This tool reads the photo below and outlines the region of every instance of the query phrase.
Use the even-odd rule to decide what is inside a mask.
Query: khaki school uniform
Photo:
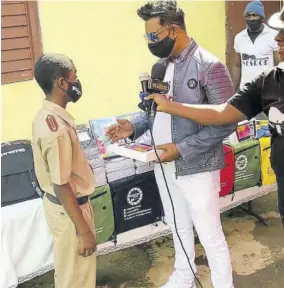
[[[34,119],[33,126],[33,146],[35,169],[39,183],[43,191],[56,197],[52,184],[63,185],[69,183],[76,198],[87,196],[93,193],[95,189],[95,183],[94,176],[88,162],[85,158],[77,136],[73,117],[63,108],[52,102],[45,100],[42,108]],[[62,205],[54,204],[45,196],[43,201],[46,220],[53,238],[53,246],[55,270],[55,288],[95,288],[96,284],[96,254],[86,257],[78,255],[79,243],[75,227]],[[93,212],[89,201],[85,204],[80,206],[83,215],[91,230],[95,236],[94,217]]]

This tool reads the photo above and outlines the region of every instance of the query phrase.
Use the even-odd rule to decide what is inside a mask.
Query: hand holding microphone
[[[150,94],[146,92],[140,92],[139,95],[139,97],[141,101],[138,105],[139,108],[145,112],[147,112],[147,106],[146,108],[147,103],[148,102],[144,99]],[[152,106],[148,104],[149,108],[150,107]]]
[[[151,94],[147,96],[146,95],[145,100],[149,101],[150,100],[154,101],[154,102],[156,105],[156,111],[163,112],[167,112],[167,108],[169,105],[170,101],[168,99],[167,101],[166,95],[162,94]]]

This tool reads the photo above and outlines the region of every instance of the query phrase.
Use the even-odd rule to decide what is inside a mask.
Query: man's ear
[[[59,88],[64,91],[66,91],[66,86],[65,88],[66,83],[65,79],[62,77],[61,77],[56,80],[58,88]]]
[[[176,25],[173,25],[172,27],[172,31],[173,39],[176,39],[178,35],[179,29],[180,28]]]

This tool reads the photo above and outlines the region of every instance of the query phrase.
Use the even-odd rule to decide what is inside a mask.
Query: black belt
[[[56,197],[48,193],[46,193],[46,196],[49,201],[53,203],[58,205],[62,205],[59,199]],[[77,202],[79,206],[83,205],[87,203],[89,199],[89,196],[85,196],[83,197],[77,198]]]

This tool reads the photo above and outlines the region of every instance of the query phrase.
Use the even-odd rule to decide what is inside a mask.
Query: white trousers
[[[195,256],[195,248],[193,226],[194,225],[200,241],[205,251],[211,272],[211,279],[214,288],[233,288],[232,269],[229,251],[225,237],[222,228],[220,218],[219,200],[220,182],[220,171],[207,172],[183,176],[175,177],[175,167],[174,163],[163,164],[166,178],[174,206],[176,220],[178,233],[189,258],[194,271],[196,273]],[[172,209],[170,199],[165,184],[161,169],[159,163],[155,167],[155,174],[161,197],[165,213],[167,223],[173,234],[175,253],[175,279],[176,287],[183,288],[193,287],[194,277],[175,231]]]

